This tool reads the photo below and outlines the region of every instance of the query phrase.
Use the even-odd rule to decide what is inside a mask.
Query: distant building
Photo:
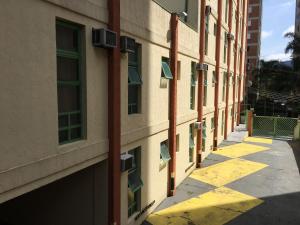
[[[295,21],[295,34],[298,35],[300,34],[300,0],[297,0],[296,2],[296,6]]]
[[[261,32],[262,10],[262,0],[249,0],[248,20],[247,49],[247,74],[249,78],[249,80],[252,80],[252,70],[259,67],[260,56],[261,38]]]

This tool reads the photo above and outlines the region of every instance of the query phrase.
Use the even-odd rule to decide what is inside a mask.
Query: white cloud
[[[261,35],[263,40],[264,39],[265,39],[271,36],[272,36],[273,32],[274,31],[262,31]]]
[[[277,53],[268,55],[262,57],[265,61],[274,60],[284,61],[292,59],[291,58],[291,54],[280,53]]]
[[[289,7],[294,5],[294,0],[289,0],[291,1],[284,2],[279,5],[281,7]]]
[[[292,25],[290,26],[285,30],[283,31],[282,35],[283,37],[286,33],[290,32],[294,32],[295,28],[295,27],[296,26]]]

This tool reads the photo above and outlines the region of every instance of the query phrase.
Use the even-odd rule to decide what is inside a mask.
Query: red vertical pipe
[[[199,44],[199,63],[204,63],[205,47],[205,16],[206,0],[201,0],[200,11],[200,23]],[[203,121],[203,106],[204,86],[204,72],[202,69],[200,72],[199,70],[198,87],[198,121],[201,122]],[[197,166],[198,168],[201,166],[202,156],[201,158],[202,152],[202,128],[201,130],[197,130],[197,147],[196,145],[197,151]]]
[[[216,76],[215,93],[214,104],[215,108],[214,113],[214,119],[215,123],[214,136],[213,146],[214,150],[217,150],[218,140],[218,124],[219,109],[218,105],[219,101],[219,84],[220,78],[219,80],[220,74],[220,63],[221,45],[221,41],[222,21],[222,0],[218,0],[218,14],[217,27],[216,46]]]
[[[242,68],[243,70],[242,64],[243,66],[243,61],[245,60],[243,52],[244,51],[245,53],[244,49],[245,39],[244,41],[245,25],[245,5],[246,7],[245,1],[247,0],[243,0],[243,4],[242,8],[243,12],[242,27],[241,46],[240,58],[239,73],[240,77],[239,82],[238,97],[238,101],[237,118],[237,125],[239,125],[240,121],[241,102],[242,81],[241,80],[242,77],[241,76],[243,71]]]
[[[177,107],[177,72],[178,50],[178,15],[175,13],[171,13],[171,42],[170,57],[170,61],[171,71],[173,75],[173,79],[170,82],[170,99],[169,122],[169,148],[171,159],[169,163],[169,168],[168,191],[168,196],[174,196],[176,189],[175,181],[176,175],[176,129]]]
[[[228,131],[228,117],[229,99],[229,89],[230,81],[229,76],[231,69],[231,52],[232,42],[231,37],[228,41],[227,63],[227,70],[226,85],[226,99],[225,118],[225,124],[224,133],[224,137],[225,141],[227,139]],[[232,1],[234,0],[229,0],[229,21],[229,34],[233,33],[232,32]]]
[[[240,9],[239,11],[240,5],[240,0],[238,0],[237,3],[237,9],[235,14],[236,20],[236,26],[235,41],[235,45],[234,50],[235,48],[234,61],[234,80],[233,91],[233,95],[232,116],[232,123],[231,130],[233,133],[234,129],[234,122],[235,102],[236,83],[237,69],[237,58],[238,50],[239,32],[239,19]]]
[[[108,208],[108,215],[109,225],[120,225],[120,210],[121,212],[120,201],[121,198],[120,193],[120,140],[121,135],[120,114],[120,80],[121,76],[120,65],[120,48],[119,44],[120,32],[120,0],[109,0],[108,3],[109,18],[108,19],[108,28],[112,30],[117,33],[117,47],[109,50],[108,53],[108,133],[109,143],[108,166],[108,185],[109,189]]]

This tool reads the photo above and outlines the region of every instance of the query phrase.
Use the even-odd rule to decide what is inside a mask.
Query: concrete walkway
[[[225,142],[219,150],[211,154],[203,163],[203,168],[194,171],[177,189],[176,195],[165,200],[147,219],[143,224],[162,225],[220,225],[224,224],[231,225],[300,225],[300,178],[298,166],[299,160],[295,155],[299,156],[300,149],[295,144],[291,144],[294,148],[294,152],[288,142],[268,139],[256,138],[247,138],[241,143]]]

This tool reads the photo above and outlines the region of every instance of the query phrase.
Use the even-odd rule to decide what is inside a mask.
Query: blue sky
[[[283,37],[283,34],[289,31],[294,32],[295,14],[295,4],[296,0],[263,0],[263,11],[262,34],[261,58],[267,60],[275,59],[284,60],[288,60],[291,56],[284,54],[284,50],[287,44],[288,39]]]

